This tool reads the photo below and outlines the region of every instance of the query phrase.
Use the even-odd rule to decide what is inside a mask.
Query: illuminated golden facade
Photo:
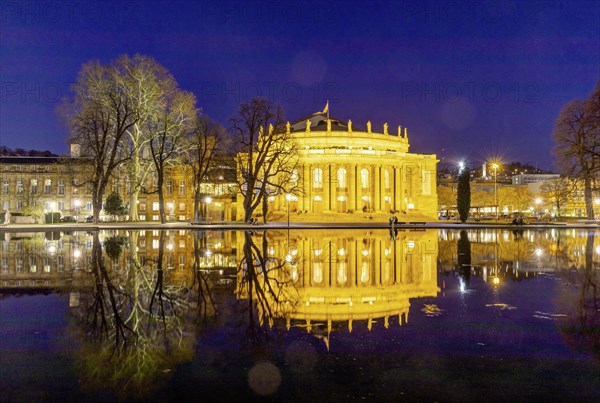
[[[297,173],[299,192],[293,192],[288,198],[283,194],[270,198],[270,211],[277,213],[286,213],[288,206],[292,221],[303,221],[306,214],[318,214],[319,219],[325,219],[329,213],[345,213],[333,215],[335,220],[358,220],[371,217],[375,214],[397,213],[401,216],[433,219],[437,217],[436,170],[438,160],[435,155],[409,153],[408,129],[399,127],[392,132],[385,123],[382,132],[375,131],[369,121],[364,129],[353,125],[352,121],[343,122],[329,117],[328,113],[319,112],[292,123],[287,123],[285,129],[289,132],[299,151],[299,166]],[[242,212],[238,206],[238,218]],[[274,214],[279,220],[281,215]]]

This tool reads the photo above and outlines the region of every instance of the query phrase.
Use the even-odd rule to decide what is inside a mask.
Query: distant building
[[[73,172],[70,162],[74,160],[79,150],[75,147],[70,150],[75,153],[71,157],[47,156],[32,156],[8,155],[0,156],[0,210],[37,216],[43,222],[44,213],[58,212],[63,216],[75,216],[81,220],[93,213],[92,207],[91,186],[83,182],[86,176],[81,172]],[[200,186],[202,197],[200,209],[208,221],[232,221],[235,217],[235,197],[237,190],[235,170],[229,161],[215,167],[209,172],[207,181]],[[184,167],[177,166],[170,169],[165,180],[165,205],[168,221],[190,221],[193,217],[194,208],[193,191],[189,174]],[[150,175],[138,199],[139,217],[141,221],[160,221],[158,196],[156,192],[156,178]],[[127,177],[114,177],[108,185],[104,197],[113,192],[119,193],[125,202],[129,201],[132,188]],[[29,155],[40,155],[35,153]]]
[[[538,193],[541,191],[541,187],[543,183],[549,180],[557,179],[561,178],[559,174],[519,174],[515,175],[512,175],[512,185],[527,185],[530,191],[534,193]]]

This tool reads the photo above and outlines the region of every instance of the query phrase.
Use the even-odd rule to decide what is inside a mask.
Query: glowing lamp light
[[[338,250],[338,255],[342,256],[346,255],[344,254],[346,253],[344,248],[342,248]]]
[[[54,254],[56,251],[56,246],[51,244],[52,245],[49,245],[47,249],[50,254]]]
[[[292,195],[288,193],[285,197],[287,201],[293,200],[292,199]]]
[[[73,253],[74,258],[77,259],[80,257],[81,257],[81,251],[79,249],[75,249]]]
[[[363,256],[367,256],[369,253],[370,252],[366,249],[362,249],[364,250],[362,252]]]
[[[493,280],[492,279],[494,285],[498,285],[500,282],[500,281],[499,277],[494,277]]]
[[[346,200],[346,197],[344,196],[340,196],[336,199],[341,202],[342,202]]]
[[[320,196],[315,196],[314,199],[316,201],[321,201],[322,199],[322,197]]]
[[[414,209],[415,205],[414,207],[414,203],[410,203],[407,205],[408,209]]]

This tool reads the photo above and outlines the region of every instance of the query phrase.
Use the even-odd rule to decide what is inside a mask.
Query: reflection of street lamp
[[[496,220],[497,222],[499,218],[497,194],[497,171],[499,167],[498,163],[494,163],[490,166],[494,169],[494,190],[495,202],[496,216]]]

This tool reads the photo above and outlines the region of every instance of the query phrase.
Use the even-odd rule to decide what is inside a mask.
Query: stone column
[[[355,180],[356,164],[350,164],[347,173],[348,195],[348,199],[347,208],[349,209],[356,210],[355,194],[356,192]]]
[[[393,173],[394,177],[394,191],[393,210],[401,210],[402,203],[401,202],[401,198],[403,197],[402,193],[401,184],[401,172],[402,174],[401,168],[396,166]]]
[[[330,164],[322,168],[323,194],[323,198],[322,202],[323,207],[323,211],[330,211],[330,189],[331,181],[329,176],[330,168]]]
[[[311,197],[311,181],[309,165],[304,163],[303,168],[303,178],[304,194],[302,195],[301,210],[305,211],[309,210],[310,203],[308,202]]]
[[[329,165],[330,169],[330,200],[331,206],[330,210],[334,212],[338,212],[337,207],[337,169],[336,165],[333,166]]]
[[[381,186],[381,176],[380,174],[381,170],[380,166],[374,165],[374,183],[373,190],[372,195],[373,193],[374,204],[372,208],[377,212],[381,211],[381,199],[382,195]]]

